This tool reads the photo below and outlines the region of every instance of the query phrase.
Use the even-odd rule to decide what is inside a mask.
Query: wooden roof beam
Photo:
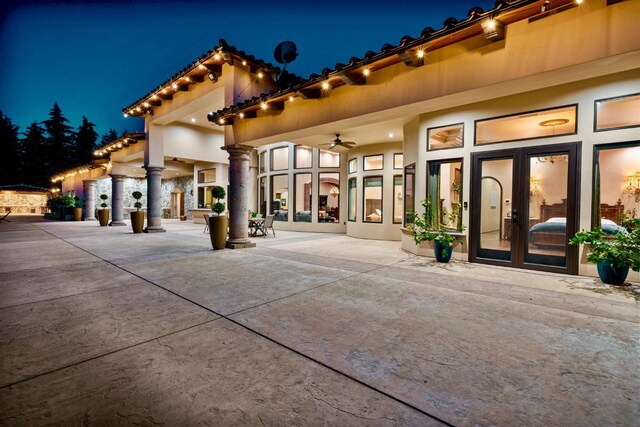
[[[352,71],[347,71],[340,74],[339,76],[344,83],[348,85],[362,85],[366,84],[366,78],[362,72]]]
[[[317,99],[321,98],[322,94],[322,93],[321,89],[317,88],[304,88],[297,91],[298,96],[299,96],[304,99]]]

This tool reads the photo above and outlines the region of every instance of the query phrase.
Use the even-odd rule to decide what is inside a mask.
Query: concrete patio
[[[441,264],[400,251],[399,243],[353,239],[343,235],[283,232],[276,229],[277,237],[256,238],[257,248],[213,252],[201,225],[165,220],[166,233],[132,235],[130,227],[99,227],[96,222],[50,222],[31,217],[11,217],[12,223],[0,223],[0,425],[453,425],[458,426],[491,425],[636,426],[640,417],[640,320],[638,283],[616,288],[601,284],[597,279],[507,269],[457,262]]]

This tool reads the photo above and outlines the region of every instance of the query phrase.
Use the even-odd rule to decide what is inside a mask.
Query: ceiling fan
[[[355,142],[349,141],[344,141],[340,139],[340,134],[336,132],[336,139],[329,143],[324,143],[319,145],[322,146],[328,146],[329,151],[330,150],[338,147],[343,148],[348,150],[353,148],[356,144]]]

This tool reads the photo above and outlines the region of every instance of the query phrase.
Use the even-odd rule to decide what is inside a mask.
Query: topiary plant
[[[218,201],[212,205],[212,209],[218,216],[224,212],[227,206],[219,200],[223,199],[227,195],[223,187],[219,186],[213,186],[211,190],[212,197]]]
[[[139,211],[142,206],[142,204],[140,201],[140,200],[143,196],[143,194],[142,193],[138,191],[134,191],[132,194],[132,197],[137,201],[134,203],[134,207]]]
[[[100,198],[103,202],[102,201],[101,206],[102,208],[106,208],[108,207],[108,203],[107,205],[106,200],[108,199],[108,195],[106,194],[102,194],[101,193]]]

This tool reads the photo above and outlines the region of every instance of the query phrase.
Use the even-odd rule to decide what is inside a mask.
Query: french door
[[[577,248],[567,243],[576,231],[578,207],[577,202],[578,187],[579,143],[571,143],[536,147],[532,147],[477,153],[472,154],[472,183],[470,243],[470,261],[521,268],[577,274]]]

